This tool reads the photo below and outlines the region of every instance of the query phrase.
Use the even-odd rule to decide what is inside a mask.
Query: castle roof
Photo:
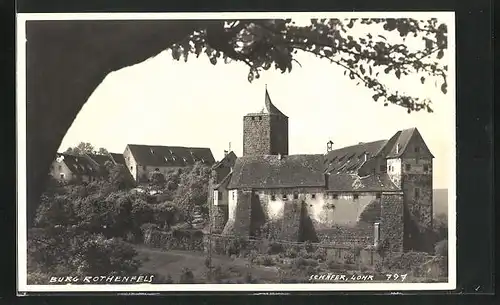
[[[299,187],[324,187],[325,183],[324,174],[323,155],[290,155],[281,157],[277,155],[264,155],[262,156],[246,156],[238,158],[235,163],[231,179],[228,188],[276,188]]]
[[[324,155],[319,154],[278,156],[277,155],[245,156],[237,159],[231,177],[228,188],[280,188],[303,187],[326,187],[328,191],[395,191],[400,189],[392,182],[387,173],[381,172],[375,167],[378,166],[377,160],[402,156],[408,147],[409,142],[415,135],[421,137],[416,127],[396,132],[389,140],[381,140],[354,145],[333,150]]]
[[[266,87],[265,94],[265,100],[264,107],[260,113],[249,113],[246,115],[253,115],[251,116],[258,115],[274,115],[283,117],[285,118],[289,118],[281,112],[272,102],[268,91]]]
[[[193,165],[197,162],[201,162],[208,165],[214,165],[215,161],[210,148],[187,147],[169,146],[145,145],[128,144],[127,147],[128,147],[137,163],[144,166],[173,167],[180,167]]]
[[[356,173],[359,168],[365,161],[365,154],[367,154],[367,159],[369,159],[379,155],[382,149],[386,144],[388,140],[378,140],[380,141],[369,142],[341,148],[333,150],[327,153],[324,160],[327,171],[333,173]]]
[[[328,175],[327,181],[328,181],[327,187],[327,191],[395,191],[399,189],[390,179],[386,173],[377,173],[362,177],[356,174],[332,174]]]
[[[215,169],[223,165],[227,164],[231,166],[235,164],[234,163],[237,158],[236,154],[232,151],[231,151],[224,156],[224,158],[217,162],[212,166],[212,169]]]

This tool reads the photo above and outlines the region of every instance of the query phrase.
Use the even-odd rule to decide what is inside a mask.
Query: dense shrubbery
[[[56,227],[58,228],[38,228],[29,230],[28,243],[28,279],[34,284],[38,283],[47,284],[48,274],[52,276],[81,275],[127,275],[134,274],[138,269],[140,262],[134,258],[137,254],[133,247],[117,238],[107,238],[101,234],[83,232],[76,228]]]

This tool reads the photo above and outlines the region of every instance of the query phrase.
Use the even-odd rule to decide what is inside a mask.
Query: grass
[[[153,249],[142,246],[136,246],[136,249],[139,253],[137,257],[141,260],[142,264],[140,271],[143,273],[156,273],[166,277],[170,275],[175,282],[178,282],[183,269],[188,268],[192,271],[196,281],[203,282],[206,280],[207,267],[205,265],[205,261],[206,257],[204,253],[189,251],[172,250],[168,251],[157,249]],[[240,274],[243,278],[248,272],[261,283],[277,283],[279,280],[277,268],[271,268],[260,266],[249,266],[246,260],[237,258],[233,259],[224,256],[212,255],[212,266],[219,266],[224,270],[226,270],[235,277]]]

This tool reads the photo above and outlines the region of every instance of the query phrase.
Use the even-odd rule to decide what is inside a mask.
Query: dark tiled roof
[[[280,157],[276,155],[266,155],[262,156],[248,156],[237,158],[228,188],[274,188],[297,187],[325,187],[324,172],[324,163],[323,161],[324,155],[292,155]]]
[[[232,151],[225,155],[224,158],[217,162],[213,165],[212,169],[215,169],[225,164],[227,164],[231,166],[233,166],[237,158],[237,157],[233,151]]]
[[[397,186],[392,182],[387,174],[384,173],[380,174],[374,174],[364,177],[360,177],[355,174],[331,174],[327,177],[328,183],[328,191],[394,191],[399,190]]]
[[[358,168],[365,162],[364,154],[367,153],[369,159],[378,155],[381,150],[387,142],[387,140],[382,140],[366,143],[361,143],[357,145],[345,147],[328,152],[325,158],[325,166],[328,172],[333,174],[340,173],[357,173]]]
[[[197,162],[201,162],[208,165],[214,165],[215,161],[211,151],[209,148],[195,148],[187,147],[165,146],[137,145],[130,144],[128,146],[137,163],[141,165],[150,166],[187,166],[192,165]]]
[[[113,162],[113,161],[109,155],[88,154],[87,154],[87,156],[91,158],[94,161],[100,166],[104,167],[107,161],[108,162]]]
[[[66,164],[72,173],[80,175],[98,176],[103,175],[102,169],[87,156],[80,156],[62,153],[58,153],[57,158]]]
[[[268,91],[266,87],[265,94],[265,106],[268,113],[272,115],[277,115],[285,117],[288,117],[282,113],[271,101],[271,99]]]
[[[407,129],[399,131],[392,137],[396,138],[395,142],[392,146],[386,157],[392,158],[396,157],[400,157],[404,152],[413,135],[416,130],[416,128],[409,128],[411,129]],[[399,145],[399,150],[398,152],[397,147],[398,143],[400,146]]]
[[[110,153],[111,156],[115,163],[118,164],[125,165],[125,160],[123,154],[114,153]]]
[[[218,190],[221,186],[224,187],[224,186],[227,187],[230,181],[232,174],[231,172],[230,174],[229,174],[225,177],[222,179],[222,181],[214,186],[214,190]]]

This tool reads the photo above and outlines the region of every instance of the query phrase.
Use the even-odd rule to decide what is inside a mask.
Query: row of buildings
[[[72,179],[75,175],[94,179],[100,173],[99,169],[107,161],[124,164],[137,182],[146,182],[150,174],[157,171],[164,173],[201,162],[212,167],[208,193],[211,215],[211,228],[213,233],[247,236],[263,234],[279,240],[302,241],[308,240],[315,241],[327,240],[338,243],[355,243],[363,245],[376,245],[384,239],[392,250],[399,251],[414,249],[427,251],[430,245],[425,233],[432,229],[432,174],[433,156],[418,130],[414,128],[397,131],[386,139],[335,149],[331,140],[326,145],[326,152],[322,154],[303,154],[289,155],[288,144],[288,117],[273,104],[266,88],[263,112],[246,114],[243,119],[243,154],[240,158],[232,152],[227,152],[222,160],[215,162],[210,148],[199,148],[135,145],[127,145],[123,154],[110,154],[106,156],[89,155],[81,157],[60,154],[54,164],[51,173],[58,179]]]

